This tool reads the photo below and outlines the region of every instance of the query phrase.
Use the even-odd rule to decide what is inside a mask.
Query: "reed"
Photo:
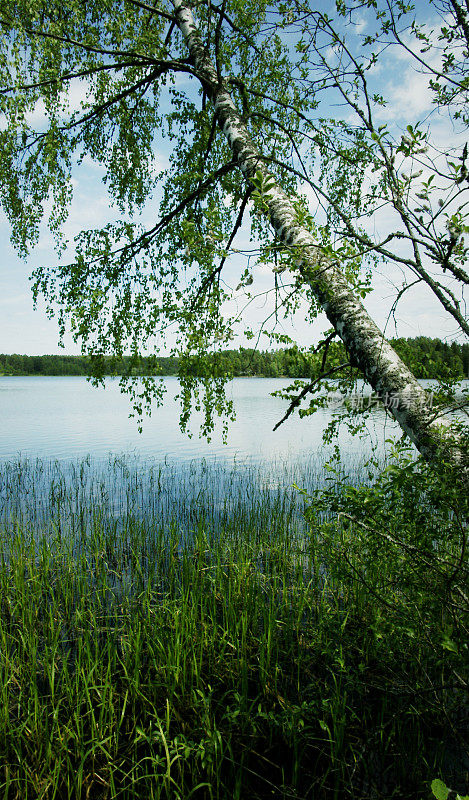
[[[121,458],[97,465],[89,460],[72,465],[24,462],[5,464],[1,471],[0,607],[0,797],[37,800],[136,798],[255,798],[422,797],[432,778],[440,774],[453,786],[464,779],[464,685],[464,642],[457,610],[452,609],[453,626],[428,598],[438,582],[421,588],[417,598],[409,589],[416,566],[405,560],[405,546],[365,535],[365,522],[338,517],[342,484],[325,483],[323,471],[314,464],[295,477],[305,494],[292,487],[293,475],[287,470],[202,463],[182,467],[156,464],[146,470],[137,461]],[[354,469],[356,493],[364,475]],[[312,492],[316,498],[315,516],[310,510]],[[458,523],[447,513],[447,526]]]

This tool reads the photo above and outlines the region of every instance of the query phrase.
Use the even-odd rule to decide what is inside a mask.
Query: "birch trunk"
[[[304,281],[309,284],[335,330],[341,338],[353,362],[359,367],[377,395],[387,401],[388,408],[424,458],[433,459],[442,454],[468,478],[469,470],[469,458],[463,440],[448,418],[441,416],[435,420],[428,395],[385,338],[345,279],[337,263],[325,255],[315,242],[310,232],[298,223],[296,212],[289,198],[276,180],[266,199],[271,224],[279,240],[297,254],[296,266]],[[247,183],[259,171],[271,183],[273,177],[262,162],[262,154],[252,141],[224,81],[220,82],[215,68],[204,46],[190,8],[184,0],[173,0],[177,23],[186,43],[194,66],[214,106],[218,121]]]

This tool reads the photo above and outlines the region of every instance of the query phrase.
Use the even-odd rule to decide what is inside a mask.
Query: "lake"
[[[36,457],[61,461],[82,459],[88,455],[95,459],[105,459],[111,454],[132,454],[144,460],[160,461],[168,459],[176,464],[202,458],[261,464],[278,460],[306,460],[314,455],[331,453],[322,443],[322,432],[332,417],[328,409],[319,410],[314,416],[301,420],[295,413],[274,433],[272,428],[282,417],[288,405],[287,401],[270,396],[272,392],[291,383],[290,379],[237,378],[230,382],[227,390],[235,405],[237,420],[229,427],[228,442],[224,444],[220,424],[209,442],[198,437],[198,422],[200,415],[194,414],[191,439],[179,430],[179,405],[175,399],[178,389],[177,377],[165,378],[167,391],[164,407],[154,409],[152,416],[144,420],[142,434],[138,432],[135,419],[129,419],[129,399],[120,393],[117,379],[107,379],[105,388],[94,388],[83,377],[0,377],[0,417],[1,421],[0,460]],[[369,452],[371,441],[383,449],[385,440],[399,428],[382,412],[376,411],[368,425],[370,438],[362,442],[343,431],[339,436],[339,446],[344,455]]]
[[[333,454],[333,447],[323,445],[322,432],[331,419],[330,407],[318,411],[315,415],[301,420],[295,413],[274,433],[273,428],[286,412],[287,401],[270,396],[273,391],[289,385],[290,379],[236,378],[226,389],[235,404],[237,418],[228,430],[228,443],[224,443],[220,425],[209,442],[198,437],[197,415],[193,415],[191,439],[179,430],[178,379],[166,377],[166,403],[143,422],[143,433],[138,432],[136,420],[129,417],[129,399],[120,393],[117,379],[108,379],[106,388],[95,388],[82,377],[0,377],[0,517],[9,523],[21,519],[31,531],[52,525],[61,530],[65,521],[88,518],[91,525],[97,512],[108,520],[124,520],[129,514],[140,519],[174,521],[193,530],[197,520],[203,518],[215,528],[227,514],[239,521],[245,516],[255,528],[265,529],[277,518],[279,508],[290,518],[301,519],[302,502],[295,485],[312,494],[334,476],[326,464]],[[341,469],[349,481],[359,485],[372,476],[365,465],[374,444],[381,459],[385,455],[386,441],[401,430],[382,410],[374,410],[367,420],[367,435],[360,439],[342,430],[336,440],[340,451]]]

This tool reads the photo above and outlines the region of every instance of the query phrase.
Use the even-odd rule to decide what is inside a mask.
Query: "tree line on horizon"
[[[227,374],[233,377],[269,377],[310,378],[316,376],[323,354],[292,347],[270,351],[241,347],[237,350],[227,350],[212,355],[214,372]],[[440,379],[469,377],[469,344],[448,343],[436,338],[420,336],[413,338],[396,338],[391,340],[393,347],[405,363],[414,373],[417,378],[429,378]],[[0,375],[7,376],[86,376],[89,372],[89,359],[84,356],[0,354]],[[106,374],[119,376],[124,374],[145,375],[155,374],[167,376],[179,375],[182,362],[177,356],[143,357],[137,366],[126,355],[120,360],[110,357],[105,359],[107,365]],[[332,342],[330,346],[332,360],[340,363],[345,353],[342,342]],[[184,373],[197,374],[197,361],[184,363]]]

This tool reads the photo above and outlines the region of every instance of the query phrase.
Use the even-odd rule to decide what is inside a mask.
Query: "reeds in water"
[[[452,674],[424,635],[406,635],[393,625],[403,610],[382,612],[400,593],[386,593],[386,564],[382,561],[359,582],[327,568],[323,547],[345,549],[355,570],[361,569],[352,530],[342,525],[335,539],[327,522],[314,524],[303,516],[309,500],[292,487],[292,473],[202,463],[182,468],[160,465],[149,468],[121,459],[97,467],[90,461],[65,468],[40,462],[9,465],[2,470],[2,518],[0,556],[0,691],[0,797],[24,799],[101,798],[269,798],[396,797],[421,797],[423,775],[431,778],[442,760],[441,741],[449,733],[440,716],[453,695],[462,698],[461,688],[448,687],[444,701],[428,687]],[[324,481],[322,475],[307,470],[295,478],[310,492]]]

